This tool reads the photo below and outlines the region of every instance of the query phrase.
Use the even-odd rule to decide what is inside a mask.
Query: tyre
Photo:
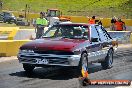
[[[82,76],[82,71],[81,73],[82,69],[82,68],[86,71],[88,71],[88,60],[87,53],[82,53],[81,57],[78,68],[77,69],[77,73],[76,73],[78,76]]]
[[[15,20],[12,22],[15,24],[18,22]]]
[[[4,23],[6,23],[6,20],[3,20]]]
[[[11,19],[9,19],[7,20],[8,24],[11,24],[12,23]]]
[[[108,69],[112,67],[113,61],[113,50],[111,48],[108,52],[107,56],[106,56],[104,61],[102,62],[101,63],[102,68],[104,69]]]
[[[82,67],[86,70],[88,71],[88,62],[87,53],[82,53],[79,64],[78,66],[68,68],[67,71],[65,68],[65,73],[68,72],[67,74],[70,75],[72,75],[72,77],[80,77],[81,76],[82,78]]]
[[[11,21],[7,21],[9,25],[10,23],[11,25]]]
[[[35,66],[28,64],[23,64],[23,67],[26,72],[32,72],[35,67]]]

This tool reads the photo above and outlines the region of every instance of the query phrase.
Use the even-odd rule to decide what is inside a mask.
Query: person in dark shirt
[[[114,18],[112,18],[111,21],[111,23],[116,23],[116,19]]]
[[[111,20],[111,28],[110,28],[113,32],[115,29],[116,17],[114,16]]]

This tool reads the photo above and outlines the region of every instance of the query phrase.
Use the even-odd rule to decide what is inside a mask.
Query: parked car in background
[[[0,22],[3,22],[3,17],[1,13],[0,14]]]
[[[17,26],[30,26],[30,22],[29,22],[24,18],[17,18],[16,23]]]
[[[12,13],[8,12],[4,12],[0,13],[0,15],[2,19],[2,20],[5,24],[6,22],[11,23],[16,23],[16,18]]]
[[[97,62],[101,64],[103,69],[112,68],[114,50],[116,50],[117,46],[113,41],[113,40],[104,28],[100,25],[92,24],[94,25],[89,24],[75,23],[62,23],[54,25],[48,29],[40,39],[37,39],[27,43],[21,46],[19,52],[18,56],[19,62],[23,64],[23,68],[28,72],[31,72],[34,68],[38,66],[42,67],[49,66],[62,66],[71,68],[72,67],[78,69],[78,70],[80,73],[83,66],[83,68],[85,67],[88,71],[88,64]]]

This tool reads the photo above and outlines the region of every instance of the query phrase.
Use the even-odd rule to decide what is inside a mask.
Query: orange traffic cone
[[[81,74],[82,72],[82,77],[89,78],[88,71],[86,71],[82,66]]]
[[[91,80],[90,82],[88,71],[87,72],[86,68],[82,67],[81,73],[82,77],[79,78],[80,84],[84,86],[86,86],[90,84],[91,84]]]

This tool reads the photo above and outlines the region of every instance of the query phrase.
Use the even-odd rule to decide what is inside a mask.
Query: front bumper
[[[62,55],[48,54],[41,54],[31,53],[33,54],[29,53],[31,54],[25,53],[19,53],[18,56],[19,62],[22,63],[32,64],[37,65],[41,64],[42,65],[51,65],[66,66],[78,66],[80,59],[81,55]]]

